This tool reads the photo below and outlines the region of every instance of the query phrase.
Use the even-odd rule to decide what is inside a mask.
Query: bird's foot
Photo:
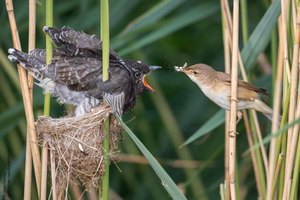
[[[236,137],[237,133],[238,132],[230,131],[228,133],[229,138],[230,137]]]
[[[187,66],[187,63],[184,64],[184,65],[180,67],[178,66],[174,66],[174,69],[178,72],[180,72],[184,70],[184,68],[188,67]]]

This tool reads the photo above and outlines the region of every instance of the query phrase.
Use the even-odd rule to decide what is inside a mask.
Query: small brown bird
[[[194,82],[195,82],[202,91],[208,98],[221,107],[226,110],[230,110],[231,81],[231,76],[226,73],[217,71],[211,67],[205,64],[197,64],[187,67],[186,63],[183,67],[175,67],[175,71],[183,72]],[[272,120],[272,109],[263,102],[260,98],[259,94],[267,95],[267,91],[264,89],[256,87],[246,81],[238,80],[237,98],[238,98],[237,106],[237,110],[250,109],[255,109],[255,110],[263,113],[268,119]]]

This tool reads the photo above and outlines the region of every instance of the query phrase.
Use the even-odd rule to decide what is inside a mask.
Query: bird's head
[[[191,80],[197,83],[200,82],[208,80],[206,79],[211,79],[216,72],[213,68],[205,64],[196,64],[191,66],[187,66],[186,62],[182,67],[175,66],[175,69],[176,71],[185,73]]]
[[[150,91],[154,93],[155,93],[155,90],[150,86],[146,80],[146,75],[150,72],[157,69],[162,68],[159,66],[150,66],[140,61],[125,61],[126,65],[129,66],[130,66],[133,77],[135,80],[137,84],[137,93],[140,94],[144,92],[145,91]]]
[[[186,62],[182,67],[175,66],[175,70],[179,72],[183,72],[188,75],[195,76],[207,75],[213,72],[215,72],[215,70],[211,67],[205,64],[196,64],[188,67]]]

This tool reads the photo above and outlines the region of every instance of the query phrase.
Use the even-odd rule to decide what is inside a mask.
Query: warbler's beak
[[[182,66],[174,66],[174,69],[178,72],[185,72],[186,71],[188,67],[187,68],[187,63],[186,63]]]
[[[155,69],[160,69],[162,67],[158,66],[149,66],[150,71],[157,70]]]
[[[146,78],[145,74],[142,79],[143,84],[147,89],[153,93],[156,93],[154,89],[150,86],[146,80],[145,76]]]

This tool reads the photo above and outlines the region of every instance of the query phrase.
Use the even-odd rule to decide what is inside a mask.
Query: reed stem
[[[25,112],[26,119],[27,123],[27,134],[29,135],[31,144],[31,150],[32,156],[35,175],[37,187],[38,195],[40,198],[40,190],[41,174],[40,169],[41,171],[41,166],[40,153],[37,144],[37,139],[35,133],[34,117],[32,107],[32,102],[27,80],[27,75],[25,70],[22,66],[18,65],[18,71],[20,82]],[[9,19],[10,27],[11,29],[14,48],[21,50],[21,46],[18,31],[14,13],[13,3],[12,0],[6,0],[6,7]]]
[[[30,136],[28,133],[26,136],[26,149],[25,170],[24,191],[24,200],[30,200],[31,198],[32,174],[32,162],[31,147]],[[28,48],[28,52],[35,48],[35,36],[36,28],[35,30],[36,20],[36,1],[34,0],[29,0],[29,31]],[[31,98],[31,107],[33,104],[33,78],[29,73],[28,75],[28,84],[29,94]],[[31,131],[27,129],[27,132]]]
[[[48,142],[44,141],[42,152],[43,157],[42,158],[42,179],[41,183],[42,191],[42,200],[46,200],[47,192],[47,176],[48,156],[48,150],[49,152],[48,146]],[[52,27],[53,25],[53,0],[46,0],[46,26],[48,26]],[[46,34],[46,63],[49,64],[51,63],[52,55],[52,45],[50,37]],[[49,116],[50,114],[50,94],[46,93],[44,97],[44,116]],[[56,196],[55,179],[52,178],[53,198],[54,200]],[[51,175],[56,172],[52,172],[52,166],[51,169]]]
[[[102,77],[103,81],[107,81],[109,79],[109,75],[108,71],[109,67],[109,51],[110,47],[109,42],[110,44],[109,37],[109,4],[108,0],[100,0],[101,23],[100,25],[101,29],[102,51]],[[104,155],[105,170],[101,186],[102,186],[101,195],[99,195],[99,199],[106,200],[110,199],[109,198],[109,175],[110,155],[109,157],[110,149],[110,139],[109,135],[110,129],[109,131],[110,124],[109,117],[104,121],[103,128],[104,139],[103,141]]]
[[[230,137],[229,140],[229,174],[230,188],[231,200],[235,200],[237,195],[236,191],[235,176],[235,171],[236,165],[235,167],[236,151],[236,127],[237,105],[237,94],[238,72],[238,44],[239,32],[238,34],[239,26],[239,0],[234,0],[233,7],[233,13],[232,40],[232,59],[231,82],[231,90],[230,113],[230,118],[229,131],[228,133]]]

